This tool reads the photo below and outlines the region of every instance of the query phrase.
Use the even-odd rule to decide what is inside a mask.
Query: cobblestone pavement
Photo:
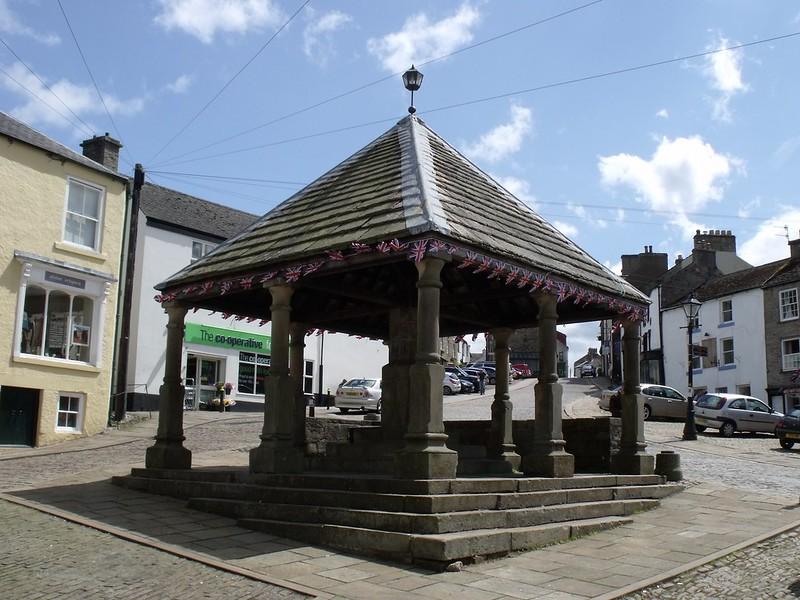
[[[77,600],[112,599],[119,600],[132,599],[184,600],[188,598],[224,598],[228,600],[294,598],[307,598],[293,591],[218,570],[147,547],[125,541],[110,535],[58,519],[31,509],[0,500],[0,528],[3,532],[3,543],[0,548],[0,600],[41,599]]]
[[[682,600],[700,598],[706,599],[745,600],[788,600],[800,597],[800,531],[794,530],[727,556],[719,560],[689,572],[665,583],[657,585],[623,597],[627,600]]]

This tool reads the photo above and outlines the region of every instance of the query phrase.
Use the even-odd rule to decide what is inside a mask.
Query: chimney
[[[83,155],[88,158],[114,171],[118,171],[119,161],[119,152],[122,145],[119,141],[109,136],[108,131],[102,136],[94,136],[90,139],[85,140],[80,144],[83,149]]]
[[[694,249],[699,250],[705,250],[729,252],[736,252],[736,239],[730,230],[713,230],[703,231],[697,230],[694,239]]]
[[[790,253],[790,257],[793,259],[800,259],[800,238],[789,241]]]
[[[622,255],[622,277],[641,291],[648,293],[661,275],[668,270],[668,255],[665,253],[654,253],[652,246],[648,245],[644,247],[644,252],[634,255]]]

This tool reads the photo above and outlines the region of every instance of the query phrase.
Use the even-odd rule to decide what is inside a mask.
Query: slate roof
[[[100,164],[61,144],[0,110],[0,133],[12,138],[66,159],[83,166],[118,179],[127,180],[125,176]]]
[[[697,296],[699,300],[703,301],[753,289],[762,287],[768,284],[773,277],[780,274],[789,262],[788,258],[739,271],[712,279],[697,289]]]
[[[161,289],[317,256],[324,256],[325,251],[348,248],[352,242],[373,243],[397,238],[401,240],[429,234],[461,243],[478,251],[594,288],[617,297],[644,304],[649,301],[634,287],[595,260],[535,212],[475,166],[415,116],[408,116],[368,145],[272,210],[247,229],[157,287]]]
[[[150,220],[215,237],[221,240],[228,239],[254,223],[258,219],[256,215],[211,202],[182,192],[147,182],[142,187],[140,197],[140,209]]]

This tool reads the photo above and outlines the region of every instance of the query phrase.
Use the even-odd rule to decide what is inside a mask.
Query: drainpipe
[[[659,285],[658,289],[659,315],[659,346],[660,350],[659,367],[660,365],[659,374],[659,385],[665,385],[664,349],[663,338],[663,318],[662,295],[662,289]]]

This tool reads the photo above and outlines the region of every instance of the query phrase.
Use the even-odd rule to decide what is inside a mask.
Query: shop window
[[[264,395],[266,391],[266,380],[269,374],[270,358],[266,355],[248,352],[239,352],[239,358],[238,381],[238,392],[244,394],[249,394]]]
[[[795,371],[800,369],[800,338],[790,338],[782,341],[782,371]]]
[[[800,307],[798,304],[798,291],[796,287],[792,289],[779,291],[780,320],[783,321],[797,319],[800,315]]]
[[[60,290],[49,290],[30,284],[26,289],[21,331],[20,353],[55,358],[86,362],[91,361],[91,327],[94,316],[94,302],[89,298],[82,296],[74,296]]]
[[[81,432],[84,400],[83,395],[77,394],[60,393],[57,412],[56,431],[73,432]]]
[[[307,359],[304,363],[304,367],[303,388],[304,394],[313,394],[314,369],[314,362]]]
[[[76,180],[70,179],[68,183],[67,204],[64,229],[64,241],[89,248],[95,251],[99,250],[100,225],[102,206],[103,190],[90,186]]]

